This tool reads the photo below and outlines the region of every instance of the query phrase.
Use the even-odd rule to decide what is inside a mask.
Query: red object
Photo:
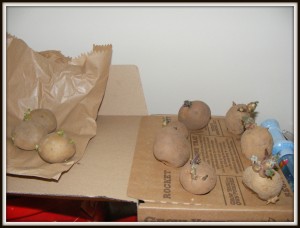
[[[109,216],[107,212],[106,204],[103,202],[99,202],[95,203],[95,207],[90,209],[90,213],[83,209],[83,202],[86,203],[87,201],[62,199],[41,198],[31,197],[7,197],[6,214],[6,222],[103,222],[107,221]],[[132,215],[127,217],[110,220],[110,222],[137,222],[137,215]],[[90,202],[88,201],[88,205]]]
[[[112,222],[137,222],[137,216],[128,216],[130,217],[126,217],[124,218],[118,219]]]
[[[279,165],[281,169],[288,164],[288,159],[285,159],[281,161]]]
[[[89,222],[93,220],[80,209],[81,201],[60,199],[49,199],[29,197],[16,197],[14,198],[8,198],[6,208],[6,221],[9,222],[65,222]]]

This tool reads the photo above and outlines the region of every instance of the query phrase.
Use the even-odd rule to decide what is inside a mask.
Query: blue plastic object
[[[279,155],[278,163],[292,190],[293,192],[294,190],[294,144],[292,141],[286,140],[282,133],[281,129],[280,129],[278,121],[274,119],[267,119],[261,123],[262,128],[263,127],[268,128],[268,130],[271,134],[273,139],[273,147],[272,154],[275,155]]]

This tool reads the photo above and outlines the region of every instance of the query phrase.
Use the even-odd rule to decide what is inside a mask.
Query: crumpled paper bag
[[[97,124],[96,123],[97,114],[104,95],[108,78],[112,55],[112,45],[93,45],[93,50],[76,58],[71,58],[63,56],[59,51],[51,51],[37,52],[33,50],[22,40],[7,34],[6,79],[6,132],[7,138],[6,142],[7,174],[36,177],[47,179],[53,179],[58,180],[63,172],[67,171],[78,161],[82,158],[89,141],[96,133]],[[73,158],[64,163],[49,164],[43,161],[35,150],[29,151],[20,149],[13,145],[10,138],[13,128],[24,118],[24,112],[28,109],[32,110],[38,108],[48,108],[54,113],[57,119],[57,129],[62,129],[74,140],[76,147],[76,153]]]

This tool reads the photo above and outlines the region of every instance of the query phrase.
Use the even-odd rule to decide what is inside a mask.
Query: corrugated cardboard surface
[[[179,181],[179,168],[175,168],[169,167],[156,160],[153,154],[153,143],[157,132],[162,126],[162,116],[148,116],[142,118],[141,124],[128,187],[128,196],[143,201],[139,204],[138,213],[138,217],[139,221],[171,220],[208,221],[293,221],[294,217],[293,204],[293,194],[285,180],[284,187],[279,197],[281,199],[275,204],[270,204],[266,205],[266,201],[261,200],[252,192],[243,185],[242,180],[242,176],[243,170],[251,164],[244,156],[241,152],[240,145],[240,136],[235,136],[227,132],[223,117],[213,117],[206,128],[200,131],[191,132],[190,139],[193,151],[199,152],[201,160],[210,163],[215,169],[218,176],[217,184],[213,190],[207,194],[203,195],[195,195],[188,192],[183,189]],[[175,115],[172,119],[176,119]]]

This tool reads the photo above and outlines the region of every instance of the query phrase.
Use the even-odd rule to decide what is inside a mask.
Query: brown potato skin
[[[231,133],[238,135],[242,134],[245,130],[244,126],[242,121],[243,117],[250,117],[250,113],[246,112],[242,112],[238,111],[240,108],[247,109],[247,105],[245,104],[236,104],[238,105],[233,105],[227,112],[225,116],[225,123],[228,130]]]
[[[187,128],[183,123],[176,120],[174,121],[172,121],[166,126],[171,127],[172,127],[176,129],[178,133],[182,134],[185,138],[188,138],[189,134],[189,132]]]
[[[191,148],[190,144],[188,140],[182,133],[171,126],[166,126],[160,130],[156,136],[153,147],[153,153],[155,158],[160,161],[164,163],[165,165],[177,168],[182,166],[188,161],[190,156]]]
[[[44,126],[47,130],[48,133],[50,133],[56,130],[57,125],[57,121],[55,116],[53,112],[51,110],[42,108],[40,109],[35,109],[30,112],[29,116],[30,120],[33,120],[39,123]]]
[[[41,158],[45,161],[49,163],[60,163],[68,161],[71,157],[73,157],[76,152],[76,148],[74,143],[71,143],[70,139],[65,133],[62,135],[58,135],[57,132],[52,132],[41,139],[38,149],[38,152]]]
[[[190,130],[198,130],[204,128],[209,122],[211,118],[211,112],[210,108],[205,102],[195,100],[197,101],[191,101],[192,105],[189,107],[182,105],[178,113],[178,120],[186,125],[186,127]]]
[[[270,178],[264,178],[259,175],[259,173],[255,172],[252,168],[252,166],[248,166],[243,173],[242,180],[243,183],[249,188],[256,193],[257,193],[258,197],[263,200],[269,200],[279,195],[283,186],[283,182],[279,173],[275,171],[275,175]]]
[[[180,170],[180,174],[179,179],[181,184],[185,190],[193,194],[200,195],[205,194],[209,192],[215,187],[217,180],[217,176],[215,171],[213,167],[206,162],[201,162],[201,163],[197,165],[196,173],[198,176],[196,180],[192,179],[191,170],[191,166],[190,162],[187,162]],[[201,178],[205,176],[208,175],[208,177],[204,180]]]
[[[266,150],[268,155],[272,155],[273,144],[273,140],[272,136],[269,132],[268,129],[260,126],[255,126],[254,128],[246,130],[242,135],[241,140],[241,149],[243,154],[250,160],[252,155],[256,155],[259,161],[262,161],[266,155]]]
[[[12,132],[11,137],[14,144],[16,146],[21,149],[26,150],[35,150],[38,144],[42,137],[43,137],[47,134],[47,130],[40,124],[34,121],[28,120],[27,121],[23,121],[18,124],[14,129]]]

